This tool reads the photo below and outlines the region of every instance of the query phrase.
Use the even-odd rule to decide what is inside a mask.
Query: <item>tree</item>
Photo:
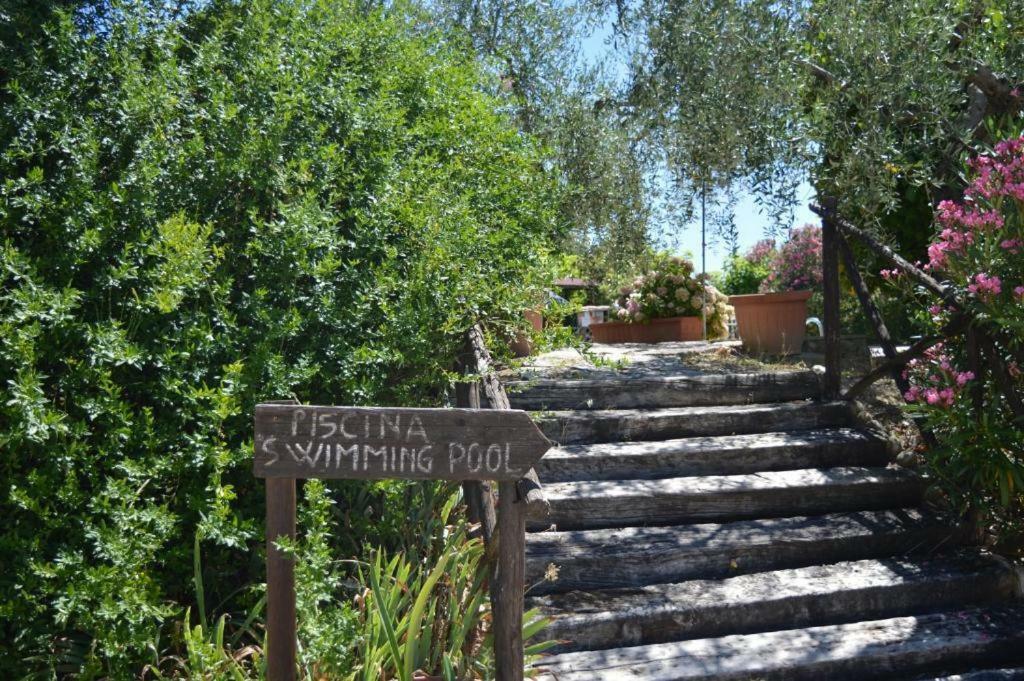
[[[702,178],[744,183],[780,205],[791,199],[797,178],[808,172],[819,193],[837,196],[843,213],[876,226],[909,205],[920,214],[919,198],[933,204],[962,190],[959,159],[971,146],[988,141],[983,121],[1020,114],[1022,101],[1016,86],[1024,79],[1023,2],[956,2],[933,0],[866,0],[854,3],[826,0],[803,3],[721,0],[643,0],[622,4],[622,29],[645,36],[635,59],[631,89],[626,95],[640,116],[646,117],[677,173],[694,184]]]
[[[604,9],[583,0],[528,3],[511,0],[437,0],[427,3],[428,16],[467,44],[489,64],[497,80],[498,95],[508,100],[522,130],[538,136],[552,152],[551,165],[564,187],[559,213],[568,230],[560,248],[579,257],[571,259],[578,274],[599,280],[615,279],[624,273],[634,274],[639,264],[647,261],[654,231],[674,210],[673,204],[664,200],[662,185],[654,180],[658,152],[649,143],[637,119],[620,107],[617,78],[604,64],[587,63],[580,52],[583,41],[605,18]]]

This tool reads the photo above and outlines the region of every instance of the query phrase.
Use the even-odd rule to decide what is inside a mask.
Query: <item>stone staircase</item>
[[[884,439],[857,424],[846,404],[819,401],[819,381],[812,371],[784,373],[541,380],[508,384],[513,407],[532,410],[546,435],[558,444],[537,468],[553,511],[543,525],[530,526],[527,543],[527,608],[539,608],[553,623],[539,636],[559,642],[537,666],[541,678],[560,680],[830,680],[905,679],[1024,680],[1024,608],[1017,573],[1008,562],[967,545],[965,531],[920,506],[925,483],[915,472],[887,466],[891,456]],[[551,564],[559,568],[556,581],[543,579]]]

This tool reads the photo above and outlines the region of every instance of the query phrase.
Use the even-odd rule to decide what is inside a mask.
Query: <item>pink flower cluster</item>
[[[891,269],[884,269],[880,270],[880,275],[883,279],[887,281],[891,281],[895,280],[900,277],[901,271],[895,268]]]
[[[942,344],[938,344],[926,352],[922,360],[912,360],[903,374],[903,378],[916,381],[904,395],[907,402],[926,404],[933,407],[946,408],[952,407],[961,391],[976,375],[970,371],[960,371],[953,366],[948,355],[944,353]]]
[[[768,265],[772,259],[776,256],[776,243],[774,239],[767,238],[756,242],[747,252],[744,257],[749,262],[755,265]]]
[[[935,219],[939,232],[928,248],[929,261],[924,268],[942,272],[942,276],[983,305],[992,306],[999,304],[1003,292],[1012,290],[1017,301],[1024,300],[1016,292],[1022,276],[1020,257],[1024,252],[1024,219],[1024,136],[999,142],[991,154],[978,156],[969,162],[973,178],[966,191],[964,202],[943,201],[937,206]],[[891,279],[883,272],[883,278]]]
[[[973,283],[968,285],[968,290],[982,300],[989,301],[1002,292],[1002,282],[998,276],[991,276],[985,273],[979,273],[974,276]]]
[[[775,258],[770,262],[771,268],[769,274],[761,285],[761,292],[773,292],[820,288],[822,281],[822,239],[820,226],[806,225],[790,231],[788,238],[779,249]]]
[[[1008,251],[1011,255],[1019,255],[1023,246],[1024,248],[1024,241],[1018,238],[1004,240],[1000,243],[1000,247],[1004,250]]]
[[[999,197],[1010,197],[1024,202],[1024,136],[1018,138],[1005,140],[996,144],[993,154],[980,156],[970,161],[969,165],[975,174],[975,178],[967,192],[969,197],[992,199]]]

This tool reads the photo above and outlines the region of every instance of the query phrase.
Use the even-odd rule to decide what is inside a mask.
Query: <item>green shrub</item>
[[[754,294],[759,292],[762,284],[769,276],[778,257],[779,253],[774,239],[766,238],[757,242],[742,256],[734,256],[727,262],[722,283],[723,287],[722,291],[727,295],[737,295]]]
[[[75,640],[74,668],[89,676],[129,677],[168,648],[164,622],[179,621],[194,600],[193,539],[201,536],[206,605],[212,610],[246,612],[255,606],[262,578],[262,487],[250,472],[252,405],[263,399],[297,396],[305,401],[341,404],[439,404],[461,333],[477,317],[516,320],[537,281],[538,261],[553,230],[551,183],[538,150],[503,118],[481,88],[481,70],[441,39],[414,27],[400,9],[367,12],[358,0],[210,2],[178,21],[136,3],[115,6],[109,26],[93,32],[63,13],[9,66],[0,114],[0,380],[7,390],[0,408],[1,480],[0,677],[12,678],[68,661],[60,641]],[[341,555],[368,542],[393,547],[418,538],[415,521],[430,487],[382,483],[334,487],[346,531],[333,544]]]
[[[734,256],[728,262],[722,280],[723,292],[727,295],[757,294],[762,283],[768,275],[769,269],[767,265],[752,262],[742,256]]]

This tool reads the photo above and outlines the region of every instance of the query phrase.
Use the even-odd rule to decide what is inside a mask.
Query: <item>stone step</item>
[[[506,382],[513,408],[528,410],[623,409],[744,404],[787,401],[818,398],[821,393],[820,377],[810,370],[783,372],[681,375],[592,379],[540,379]]]
[[[951,526],[946,519],[915,509],[898,509],[847,513],[661,527],[638,527],[533,533],[526,536],[527,584],[533,584],[530,595],[566,591],[638,586],[698,579],[723,578],[741,574],[928,551],[961,543],[964,532]],[[545,573],[551,563],[559,568],[556,581],[544,581]]]
[[[939,677],[929,676],[924,679],[917,679],[917,681],[1024,681],[1024,668],[1005,669],[992,669],[973,671],[960,674]]]
[[[544,484],[582,480],[647,479],[702,475],[725,475],[808,468],[830,468],[840,466],[881,466],[889,462],[890,456],[883,441],[869,434],[850,428],[828,429],[683,438],[657,442],[621,442],[558,447],[548,451],[535,468]]]
[[[731,434],[818,429],[851,425],[851,416],[847,403],[839,401],[822,403],[809,401],[767,404],[689,407],[649,410],[612,410],[539,412],[534,414],[534,420],[549,439],[563,445],[610,442],[663,440],[673,438],[727,435]]]
[[[542,671],[539,678],[551,681],[712,681],[867,681],[920,674],[936,670],[1015,662],[1024,658],[1024,606],[1018,604],[833,625],[593,651],[565,653],[543,659],[535,665]]]
[[[907,469],[844,467],[827,469],[806,469],[737,475],[684,477],[653,480],[586,481],[546,484],[544,490],[552,509],[539,530],[554,525],[557,530],[572,530],[652,525],[666,525],[714,520],[718,521],[777,517],[791,515],[910,507],[920,502],[927,483],[923,477]]]
[[[857,620],[930,612],[943,608],[1004,601],[1017,595],[1017,576],[1005,561],[974,551],[966,551],[956,555],[932,558],[866,560],[743,575],[721,580],[696,580],[672,584],[547,595],[528,600],[527,608],[538,608],[553,621],[540,633],[539,639],[566,641],[551,652],[632,646],[705,637],[841,623]]]

